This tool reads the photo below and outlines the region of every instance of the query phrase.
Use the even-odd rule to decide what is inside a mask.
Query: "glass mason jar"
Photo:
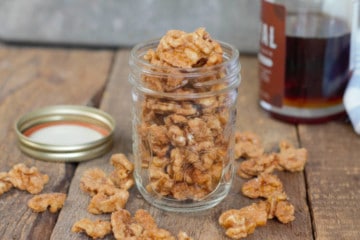
[[[134,177],[138,188],[143,197],[150,203],[159,208],[170,211],[187,212],[207,209],[214,206],[226,197],[231,185],[233,173],[233,151],[236,110],[237,91],[240,81],[240,68],[238,51],[233,47],[225,43],[220,43],[223,50],[223,63],[209,67],[183,68],[156,66],[144,60],[144,56],[149,49],[156,49],[160,40],[154,40],[137,45],[132,49],[129,62],[131,71],[129,75],[129,80],[132,85],[133,113],[133,149],[135,165]]]
[[[344,115],[343,94],[352,72],[350,48],[352,36],[351,32],[353,17],[353,0],[336,1],[332,0],[262,0],[259,60],[260,94],[260,105],[274,117],[291,122],[315,123],[322,122]]]

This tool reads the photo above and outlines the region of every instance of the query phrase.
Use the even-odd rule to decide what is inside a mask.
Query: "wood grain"
[[[339,121],[320,125],[303,125],[299,126],[302,145],[309,149],[309,156],[311,160],[306,167],[306,174],[308,185],[309,198],[311,205],[315,235],[317,240],[340,240],[360,239],[360,232],[358,228],[360,224],[359,212],[360,208],[360,140],[359,136],[355,134],[350,124]]]
[[[13,127],[16,120],[25,113],[43,106],[58,104],[77,104],[82,105],[91,104],[92,97],[100,91],[106,83],[108,74],[111,65],[113,53],[106,51],[99,51],[77,50],[30,48],[0,47],[0,118],[1,122],[0,135],[0,171],[7,171],[16,163],[24,163],[29,166],[36,166],[40,171],[49,175],[50,179],[43,192],[57,191],[66,193],[76,166],[68,164],[37,161],[21,153],[17,146],[17,141]],[[33,196],[26,192],[13,189],[0,197],[0,233],[1,239],[49,239],[58,214],[51,214],[47,212],[39,214],[34,213],[27,207],[26,202]]]
[[[239,208],[254,202],[242,196],[239,192],[243,180],[236,177],[230,194],[222,203],[212,209],[198,213],[186,214],[181,214],[162,211],[145,202],[135,187],[130,192],[130,199],[126,207],[132,214],[139,208],[147,209],[155,218],[159,226],[168,229],[174,234],[181,230],[188,232],[196,240],[221,239],[226,239],[223,230],[217,222],[219,215],[224,211],[231,208]],[[268,151],[276,150],[278,141],[286,139],[297,145],[299,144],[295,126],[286,124],[271,119],[257,106],[257,60],[253,57],[241,57],[243,81],[239,89],[238,116],[237,129],[253,131],[261,136]],[[116,119],[117,125],[115,133],[115,145],[112,152],[121,152],[130,155],[132,151],[131,124],[131,87],[127,80],[129,71],[128,64],[128,51],[124,50],[117,53],[114,70],[112,73],[101,104],[101,108],[109,113]],[[293,174],[287,173],[279,173],[280,177],[283,181],[291,202],[296,206],[296,220],[292,223],[285,225],[273,220],[268,222],[267,226],[258,228],[248,239],[312,239],[312,234],[310,216],[306,201],[305,179],[302,173]],[[79,190],[79,181],[84,171],[92,167],[99,167],[108,172],[112,169],[108,162],[111,152],[105,156],[79,165],[72,180],[67,201],[60,214],[52,235],[50,239],[88,239],[84,234],[75,234],[70,232],[72,224],[81,218],[86,217],[93,219],[109,219],[109,215],[94,216],[86,212],[86,208],[90,198]],[[113,236],[109,236],[105,239],[113,239]]]
[[[130,85],[128,82],[128,57],[129,51],[120,51],[115,58],[115,65],[109,81],[106,88],[100,105],[100,109],[104,110],[113,116],[116,121],[116,125],[114,140],[114,147],[111,152],[103,156],[93,160],[79,164],[77,168],[69,189],[69,194],[64,207],[61,212],[50,239],[56,240],[61,239],[89,239],[84,234],[72,233],[71,228],[74,223],[82,218],[86,217],[92,219],[110,219],[110,216],[105,214],[101,215],[92,215],[86,210],[90,200],[89,196],[81,191],[79,187],[81,177],[87,169],[96,167],[102,169],[108,173],[113,169],[109,163],[109,159],[112,153],[118,152],[122,152],[128,155],[132,152],[131,127],[131,96]],[[131,196],[129,201],[128,206],[136,200],[136,190],[134,187],[131,192]],[[111,235],[104,239],[114,239]],[[142,203],[145,202],[141,199]]]

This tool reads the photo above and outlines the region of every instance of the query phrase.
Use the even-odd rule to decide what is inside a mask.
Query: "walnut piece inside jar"
[[[189,199],[200,200],[216,189],[221,179],[222,172],[229,162],[229,140],[231,132],[227,130],[230,115],[229,98],[233,99],[233,94],[226,92],[220,94],[201,97],[192,99],[184,98],[168,98],[151,95],[145,95],[140,104],[140,122],[137,128],[140,139],[139,144],[139,153],[142,167],[146,169],[149,180],[146,187],[147,191],[166,197],[174,198],[178,200],[184,200]],[[209,74],[206,69],[206,75],[193,78],[185,77],[187,72],[204,67],[215,66],[223,62],[223,51],[220,44],[211,38],[204,28],[199,28],[190,34],[179,30],[170,30],[160,40],[156,49],[150,49],[144,56],[144,60],[148,61],[161,76],[143,74],[142,81],[147,87],[161,93],[171,93],[175,95],[188,94],[199,94],[205,92],[217,91],[225,88],[224,84],[213,84],[214,80],[219,80],[225,76],[225,71],[219,68]]]

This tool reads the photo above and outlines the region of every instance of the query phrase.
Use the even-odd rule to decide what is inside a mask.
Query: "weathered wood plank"
[[[113,169],[108,160],[112,153],[117,152],[122,152],[128,155],[132,152],[131,127],[131,116],[130,112],[131,102],[131,96],[130,85],[128,82],[128,51],[120,51],[117,55],[115,61],[115,68],[105,90],[101,103],[100,108],[113,116],[117,124],[115,132],[114,141],[115,142],[113,150],[109,153],[99,158],[79,164],[77,168],[69,189],[69,194],[65,205],[60,214],[51,236],[52,240],[63,239],[89,239],[83,234],[72,233],[71,228],[74,223],[82,218],[87,217],[91,219],[110,219],[110,215],[92,215],[86,210],[90,200],[89,196],[81,191],[79,187],[81,177],[86,170],[90,168],[96,167],[100,168],[109,173]],[[130,202],[136,198],[135,187],[131,192]],[[104,239],[113,239],[112,235]]]
[[[91,104],[92,97],[98,93],[106,83],[107,77],[111,65],[113,53],[106,51],[94,51],[76,50],[0,47],[0,117],[1,121],[0,136],[0,171],[8,171],[14,164],[23,163],[29,166],[35,166],[41,171],[49,175],[50,179],[43,192],[49,192],[54,191],[67,192],[75,166],[70,164],[43,162],[24,155],[17,147],[17,141],[13,127],[16,119],[27,112],[43,106],[58,104]],[[49,239],[58,214],[51,214],[47,212],[40,214],[33,213],[27,206],[27,201],[33,196],[28,193],[14,189],[0,196],[0,239]]]
[[[350,125],[339,121],[321,125],[307,126],[300,126],[300,137],[303,146],[309,149],[309,156],[311,160],[306,167],[306,175],[308,183],[308,190],[316,239],[320,240],[341,239],[360,239],[360,232],[358,227],[360,223],[359,213],[360,203],[360,137],[354,133]]]
[[[244,197],[239,194],[240,185],[244,182],[236,176],[230,195],[219,205],[210,210],[194,214],[181,214],[162,211],[151,206],[141,198],[136,188],[132,188],[130,199],[126,207],[133,214],[137,209],[142,208],[149,210],[160,226],[170,230],[174,235],[180,230],[184,230],[197,240],[220,239],[227,239],[217,221],[221,212],[231,208],[240,208],[255,201]],[[267,150],[275,150],[279,140],[286,139],[297,145],[298,143],[295,126],[278,122],[267,117],[265,113],[258,108],[257,101],[258,86],[257,81],[257,60],[253,57],[241,57],[243,81],[240,87],[238,126],[238,130],[250,130],[260,135],[263,139]],[[115,146],[112,152],[123,152],[129,155],[132,151],[131,128],[131,88],[127,80],[129,71],[128,64],[128,51],[119,51],[116,60],[116,64],[102,102],[101,108],[113,115],[117,123],[117,127],[115,135]],[[296,209],[296,220],[292,223],[285,225],[279,223],[274,220],[269,222],[267,226],[258,228],[248,239],[312,239],[312,235],[309,211],[307,207],[304,177],[302,173],[293,174],[281,172],[280,177],[283,181],[287,192]],[[79,190],[79,181],[82,174],[86,169],[97,166],[109,172],[111,168],[108,162],[110,153],[102,158],[80,164],[76,171],[74,178],[71,184],[67,203],[61,213],[52,235],[51,239],[88,239],[82,234],[76,234],[70,233],[71,226],[77,220],[83,217],[94,219],[104,218],[109,219],[109,215],[95,216],[86,212],[86,208],[90,198]],[[113,239],[110,235],[107,239]]]

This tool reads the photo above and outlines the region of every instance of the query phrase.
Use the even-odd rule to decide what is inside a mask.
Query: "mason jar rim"
[[[220,44],[223,49],[223,56],[226,60],[219,64],[194,68],[183,68],[167,66],[156,66],[143,59],[144,54],[150,49],[156,49],[159,42],[160,38],[149,40],[138,44],[134,46],[130,53],[130,61],[129,59],[130,71],[129,80],[131,84],[144,93],[151,95],[157,95],[162,97],[175,98],[198,98],[210,96],[228,91],[228,89],[237,87],[240,83],[240,74],[241,66],[239,60],[239,53],[237,49],[228,43],[216,40]],[[226,83],[228,87],[211,92],[191,93],[179,93],[175,94],[170,92],[163,92],[151,89],[141,84],[139,74],[161,78],[166,77],[190,79],[193,78],[211,76],[219,72],[219,69],[228,69],[227,74],[222,78],[206,82],[198,83],[198,84],[203,86],[208,85]]]
[[[156,48],[159,42],[160,42],[160,38],[156,38],[138,44],[134,46],[130,53],[130,65],[134,64],[135,65],[141,65],[150,69],[157,69],[153,71],[160,72],[156,70],[177,70],[182,69],[178,67],[166,66],[157,66],[152,64],[140,57],[136,54],[142,49],[147,50]],[[239,57],[239,52],[233,45],[217,40],[213,40],[220,44],[222,48],[228,48],[232,54],[230,59],[219,64],[211,66],[207,66],[192,68],[181,68],[185,71],[178,74],[187,77],[192,77],[194,73],[196,78],[198,72],[204,73],[204,71],[209,71],[215,68],[215,69],[220,68],[233,63],[237,62]],[[177,73],[171,72],[172,75]],[[239,72],[240,70],[240,63],[239,65]]]

